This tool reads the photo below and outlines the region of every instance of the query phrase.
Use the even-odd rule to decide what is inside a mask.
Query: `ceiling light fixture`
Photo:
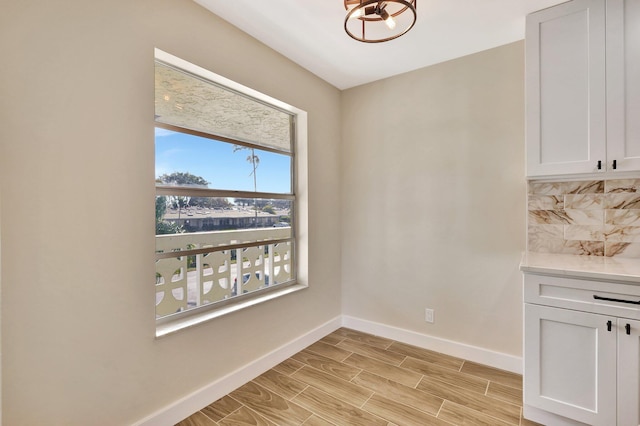
[[[344,5],[347,12],[344,24],[345,30],[349,36],[358,41],[369,43],[378,43],[392,40],[401,36],[406,33],[414,26],[417,16],[416,9],[418,0],[344,0]]]

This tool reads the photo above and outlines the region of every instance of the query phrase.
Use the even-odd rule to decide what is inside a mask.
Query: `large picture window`
[[[298,214],[296,144],[301,111],[156,49],[155,76],[155,157],[156,191],[155,212],[156,234],[156,318],[159,325],[172,323],[180,319],[197,317],[208,318],[251,303],[266,295],[270,298],[297,284],[297,218]]]

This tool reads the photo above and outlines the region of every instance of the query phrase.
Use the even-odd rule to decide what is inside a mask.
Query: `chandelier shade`
[[[377,43],[389,41],[399,37],[408,32],[415,24],[417,17],[417,0],[344,0],[344,5],[347,12],[344,23],[344,28],[348,35],[358,41],[368,43]]]

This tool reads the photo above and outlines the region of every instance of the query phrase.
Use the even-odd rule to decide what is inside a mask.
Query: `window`
[[[156,255],[156,306],[157,336],[305,287],[306,272],[300,268],[300,256],[307,257],[298,234],[306,224],[306,201],[297,191],[307,185],[304,170],[306,166],[306,113],[156,49],[155,75]]]

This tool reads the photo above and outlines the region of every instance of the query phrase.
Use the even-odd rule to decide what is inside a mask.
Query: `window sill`
[[[222,316],[233,313],[258,304],[289,294],[308,288],[308,286],[303,284],[294,284],[289,286],[253,297],[238,301],[238,302],[215,308],[208,309],[204,312],[194,312],[193,315],[185,316],[156,325],[156,339],[196,325],[209,321]]]

